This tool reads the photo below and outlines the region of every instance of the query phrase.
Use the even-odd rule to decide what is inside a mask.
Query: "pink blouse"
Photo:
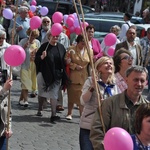
[[[127,89],[127,85],[125,79],[121,76],[119,72],[118,71],[115,75],[116,81],[116,85],[118,88],[118,93],[122,93],[123,91]]]

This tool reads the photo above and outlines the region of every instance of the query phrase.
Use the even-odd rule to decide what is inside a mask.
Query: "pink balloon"
[[[63,30],[63,28],[61,24],[59,23],[54,23],[51,28],[51,32],[52,36],[58,36]]]
[[[109,47],[107,51],[107,54],[109,57],[113,57],[115,50],[113,47]]]
[[[75,33],[78,35],[82,33],[80,26],[79,26],[75,28]]]
[[[69,28],[70,33],[74,33],[75,31],[75,27],[73,26]]]
[[[2,13],[4,18],[8,19],[12,19],[13,17],[13,13],[11,9],[7,8],[5,8]]]
[[[71,17],[74,21],[75,17],[73,14],[72,14],[71,14],[67,17]]]
[[[72,17],[68,17],[66,21],[66,23],[69,27],[73,26],[74,22],[74,19]]]
[[[83,23],[82,21],[82,24],[81,24],[83,28],[86,28],[89,24],[86,22]]]
[[[14,67],[17,66],[21,65],[24,61],[26,57],[26,55],[25,51],[21,46],[17,45],[12,45],[6,49],[4,53],[4,59],[7,64]]]
[[[30,5],[30,10],[34,13],[36,10],[36,6],[32,5],[31,7]]]
[[[32,30],[37,29],[41,26],[42,22],[41,18],[37,16],[33,16],[30,20],[30,27]]]
[[[104,140],[104,146],[105,150],[133,150],[133,144],[132,139],[130,135],[127,131],[123,129],[118,127],[113,127],[115,128],[111,128],[110,131],[109,129],[105,135]]]
[[[60,12],[56,12],[52,15],[52,19],[53,23],[61,23],[63,19],[63,14]]]
[[[115,44],[117,40],[117,38],[115,34],[114,33],[110,33],[106,35],[104,39],[105,45],[107,46],[111,46]]]
[[[49,10],[48,9],[48,8],[44,6],[45,7],[41,7],[40,10],[40,14],[43,16],[47,15]]]
[[[36,6],[37,4],[36,0],[32,0],[31,2],[31,6],[32,5]]]

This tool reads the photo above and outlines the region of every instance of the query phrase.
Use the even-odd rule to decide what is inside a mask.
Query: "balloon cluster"
[[[79,21],[76,13],[75,13],[68,15],[64,15],[64,23],[67,24],[69,29],[71,33],[76,33],[77,35],[81,34],[82,30],[81,28],[86,28],[88,25],[88,23],[87,22],[83,23],[84,22]],[[81,27],[80,26],[81,23]]]
[[[64,15],[60,12],[55,12],[52,17],[52,21],[55,23],[61,23],[63,21],[65,25],[66,23],[69,29],[70,33],[76,33],[77,35],[81,34],[82,31],[80,27],[79,21],[77,17],[77,14],[75,13],[68,15],[64,14],[66,15],[62,16]],[[86,21],[84,25],[81,21],[82,28],[86,27],[87,25],[88,27],[88,23]]]
[[[113,57],[115,51],[114,47],[111,47],[116,44],[117,38],[115,34],[114,33],[110,33],[106,35],[104,39],[104,42],[106,46],[110,46],[109,47],[106,53],[109,57]]]
[[[39,5],[38,7],[39,11],[39,12],[41,15],[42,16],[46,16],[47,15],[49,11],[47,7],[45,6],[43,6],[43,7]],[[37,10],[37,7],[34,5],[32,5],[31,4],[30,9],[33,13]]]

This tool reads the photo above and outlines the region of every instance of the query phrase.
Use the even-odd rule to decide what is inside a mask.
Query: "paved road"
[[[50,106],[48,105],[47,109],[44,109],[42,117],[38,117],[36,116],[37,108],[37,98],[29,98],[29,107],[25,109],[24,107],[20,107],[18,104],[19,97],[21,90],[20,85],[20,81],[18,80],[14,80],[14,83],[11,92],[12,109],[13,119],[13,123],[12,127],[13,131],[13,136],[10,138],[9,143],[10,150],[79,150],[79,142],[78,138],[79,134],[79,113],[77,109],[72,110],[74,114],[73,116],[73,120],[69,121],[65,119],[65,118],[67,111],[67,102],[66,93],[64,93],[64,101],[65,111],[62,111],[64,112],[57,114],[61,116],[61,120],[55,124],[50,123]]]
[[[79,143],[78,139],[79,133],[79,113],[77,109],[74,109],[73,114],[74,112],[73,119],[74,120],[70,121],[66,120],[65,118],[67,111],[67,100],[66,93],[64,93],[64,101],[65,111],[59,114],[61,118],[61,120],[55,124],[50,123],[50,106],[48,106],[46,110],[45,108],[43,112],[43,117],[38,117],[36,116],[37,108],[37,98],[29,98],[29,107],[25,109],[24,107],[20,107],[18,104],[19,97],[21,90],[20,85],[20,81],[18,80],[14,80],[14,83],[11,92],[12,109],[13,117],[13,136],[10,138],[9,143],[10,150],[79,150]],[[146,95],[148,90],[144,90],[144,95]]]

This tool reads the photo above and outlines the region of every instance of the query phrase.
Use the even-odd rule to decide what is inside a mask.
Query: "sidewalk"
[[[61,118],[61,120],[55,124],[50,123],[50,107],[48,104],[47,109],[44,109],[42,117],[38,117],[36,116],[37,110],[37,97],[35,98],[29,98],[29,106],[28,108],[20,107],[18,104],[19,97],[21,92],[20,84],[19,80],[14,80],[13,86],[11,91],[12,111],[12,117],[13,121],[12,124],[13,136],[10,138],[9,143],[10,150],[79,150],[79,113],[77,109],[73,109],[73,119],[70,121],[66,120],[65,117],[67,113],[67,96],[65,92],[64,95],[64,103],[65,111],[62,111],[64,112],[58,114]]]

